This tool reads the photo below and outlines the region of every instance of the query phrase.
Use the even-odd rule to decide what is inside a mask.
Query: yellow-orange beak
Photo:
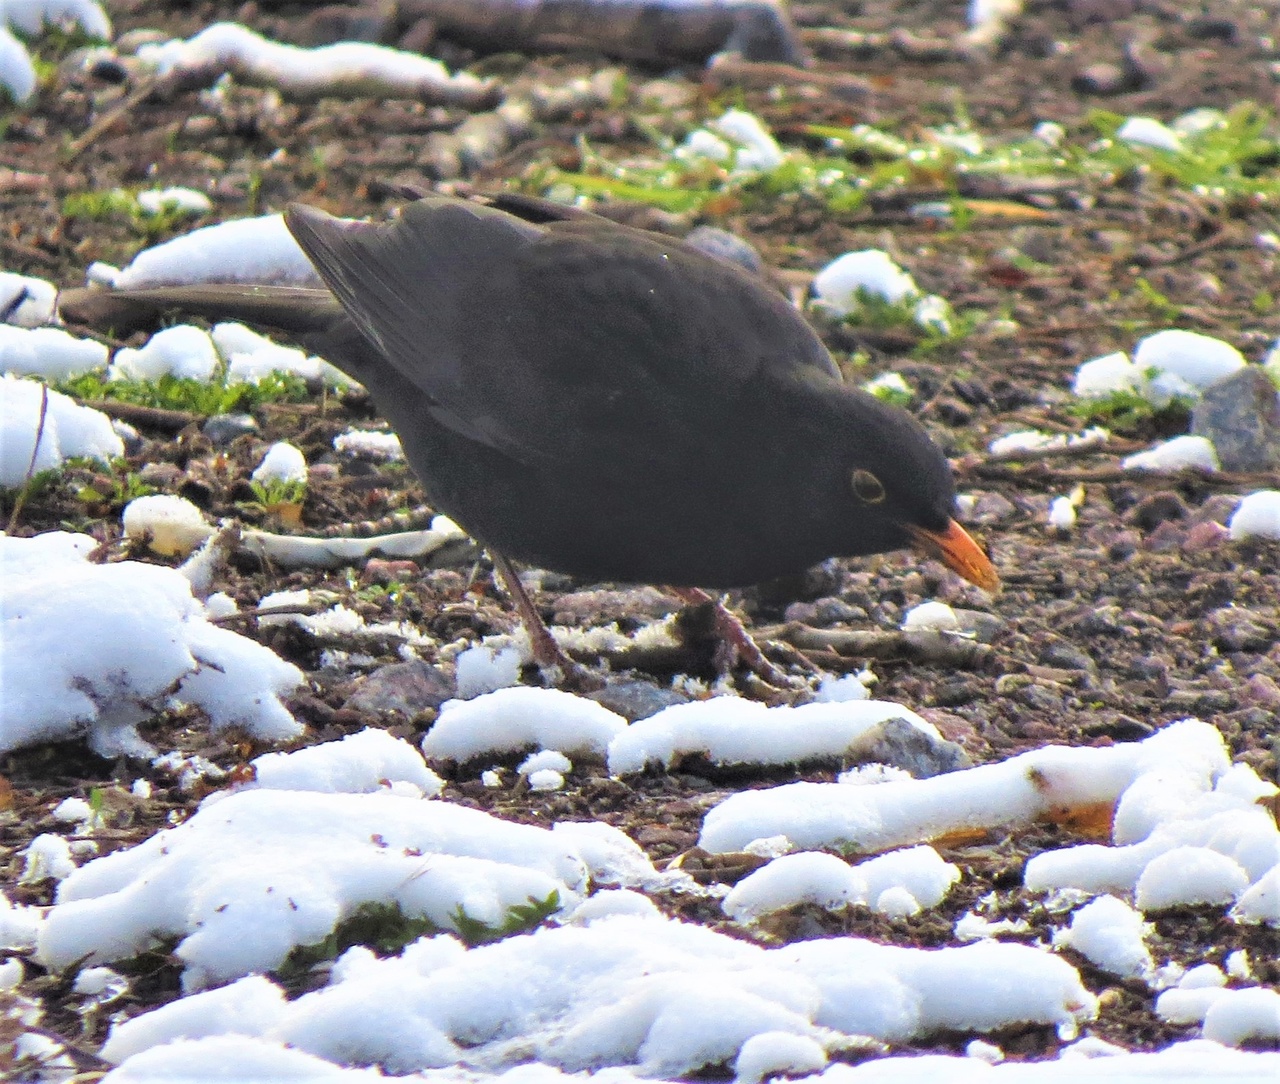
[[[1000,579],[994,567],[986,554],[966,531],[955,520],[950,520],[944,530],[936,532],[912,525],[905,526],[919,548],[941,560],[948,567],[970,582],[992,593],[999,593]]]

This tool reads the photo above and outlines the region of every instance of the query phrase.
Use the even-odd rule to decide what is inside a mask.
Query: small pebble
[[[215,447],[225,447],[241,436],[260,433],[260,427],[251,415],[240,413],[213,415],[203,425],[201,431]]]

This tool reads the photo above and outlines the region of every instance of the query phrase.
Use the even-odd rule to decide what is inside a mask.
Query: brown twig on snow
[[[6,533],[12,534],[31,488],[34,477],[38,451],[44,435],[48,414],[49,392],[47,385],[41,385],[41,403],[31,455],[25,473],[23,484],[17,495],[6,529]]]

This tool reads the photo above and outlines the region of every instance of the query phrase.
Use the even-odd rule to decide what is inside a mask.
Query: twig
[[[1078,457],[1101,454],[1110,455],[1129,454],[1142,450],[1146,445],[1140,442],[1113,440],[1096,440],[1082,439],[1072,443],[1029,449],[1017,449],[980,456],[972,454],[953,461],[953,469],[961,473],[979,472],[984,468],[995,464]]]
[[[65,154],[64,161],[69,165],[108,131],[126,114],[130,112],[147,99],[161,84],[160,77],[152,75],[142,79],[135,89],[113,107],[104,113],[79,136],[70,143]]]
[[[111,400],[80,400],[84,405],[100,411],[107,415],[132,424],[176,433],[201,419],[201,415],[191,412],[150,407],[143,405]]]
[[[46,425],[48,411],[49,393],[47,385],[41,385],[41,403],[33,446],[29,462],[25,473],[23,485],[18,494],[5,533],[12,534],[33,483],[39,447],[42,441]]]
[[[868,659],[904,658],[927,664],[975,669],[982,667],[994,653],[989,645],[965,638],[931,630],[918,631],[819,629],[797,622],[784,624],[757,628],[754,633],[759,640],[780,640],[806,652],[823,653],[831,652],[842,658],[854,657]]]

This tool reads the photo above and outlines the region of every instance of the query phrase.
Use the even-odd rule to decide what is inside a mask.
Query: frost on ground
[[[4,676],[4,695],[0,700],[0,751],[84,734],[100,756],[147,755],[152,751],[138,733],[138,726],[168,707],[183,703],[202,708],[214,728],[240,724],[260,739],[282,740],[302,731],[278,698],[302,681],[301,672],[258,643],[209,622],[204,605],[193,596],[191,582],[179,571],[133,561],[97,565],[86,558],[98,545],[88,536],[57,532],[26,539],[0,536],[0,579],[4,580],[0,669]]]

